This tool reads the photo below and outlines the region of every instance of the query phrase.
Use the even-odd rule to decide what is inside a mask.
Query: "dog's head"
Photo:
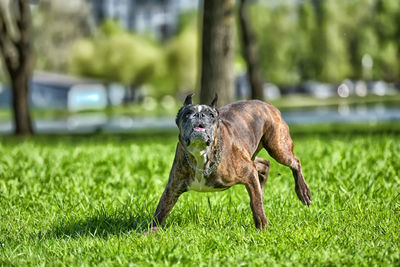
[[[219,114],[216,108],[218,98],[216,94],[210,105],[193,105],[192,100],[193,94],[189,94],[186,98],[183,106],[178,112],[176,119],[176,123],[179,129],[181,139],[185,146],[189,148],[195,147],[204,148],[212,144],[215,137],[215,133],[219,123]]]

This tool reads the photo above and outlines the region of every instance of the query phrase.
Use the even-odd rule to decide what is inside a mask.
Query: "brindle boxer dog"
[[[179,111],[176,118],[176,123],[179,129],[179,139],[174,160],[167,185],[157,206],[152,224],[152,232],[156,231],[159,225],[163,224],[166,218],[181,194],[189,190],[205,192],[225,190],[237,184],[244,184],[250,197],[250,203],[256,228],[261,229],[266,229],[268,224],[263,205],[263,193],[269,170],[270,161],[255,156],[263,147],[278,162],[291,168],[295,182],[295,190],[299,199],[307,206],[311,204],[311,198],[310,191],[303,176],[300,160],[293,154],[293,142],[289,134],[289,130],[279,111],[269,103],[256,100],[242,101],[229,104],[218,109],[216,108],[217,94],[210,105],[192,105],[192,93],[186,97],[183,107]]]

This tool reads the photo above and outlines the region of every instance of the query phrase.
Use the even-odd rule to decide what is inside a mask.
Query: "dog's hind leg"
[[[268,178],[270,163],[269,161],[263,158],[257,157],[256,156],[254,161],[258,174],[258,176],[261,188],[261,191],[264,192],[265,184]]]
[[[293,152],[293,142],[291,138],[289,133],[289,129],[286,123],[280,118],[275,118],[279,120],[274,126],[274,131],[264,135],[262,141],[264,147],[272,157],[280,163],[287,166],[291,168],[294,177],[295,183],[295,190],[299,199],[307,206],[311,204],[311,196],[310,191],[302,173],[302,169],[300,161]]]

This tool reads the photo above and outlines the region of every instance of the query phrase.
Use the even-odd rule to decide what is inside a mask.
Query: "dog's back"
[[[272,104],[258,100],[243,100],[226,105],[218,109],[222,123],[226,125],[232,132],[232,134],[237,141],[246,144],[253,144],[253,146],[248,149],[254,154],[259,148],[260,141],[264,135],[274,134],[276,123],[280,124],[283,121],[280,112]]]

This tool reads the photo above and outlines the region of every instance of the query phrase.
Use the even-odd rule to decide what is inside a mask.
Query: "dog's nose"
[[[205,116],[205,114],[201,113],[197,113],[194,115],[196,119],[197,117],[198,119],[206,117]]]
[[[205,116],[205,114],[203,113],[196,113],[194,116],[199,119],[202,118],[206,117]]]

